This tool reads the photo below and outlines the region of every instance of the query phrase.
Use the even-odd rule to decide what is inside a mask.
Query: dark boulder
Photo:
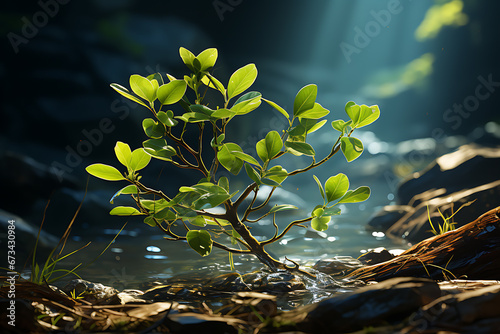
[[[421,172],[414,173],[411,177],[402,182],[399,187],[397,193],[400,204],[409,204],[416,195],[421,194],[429,190],[442,188],[446,189],[446,194],[450,194],[464,189],[471,188],[497,180],[499,177],[498,172],[500,169],[500,149],[496,148],[481,147],[473,144],[461,146],[457,151],[442,156],[437,159]],[[413,200],[413,206],[417,205],[419,200]]]
[[[325,300],[318,303],[306,306],[284,313],[274,318],[276,323],[295,323],[289,330],[296,329],[309,333],[347,333],[362,329],[366,327],[400,322],[422,307],[442,295],[437,283],[431,280],[418,278],[395,278],[384,282],[359,288],[354,291],[345,293]]]

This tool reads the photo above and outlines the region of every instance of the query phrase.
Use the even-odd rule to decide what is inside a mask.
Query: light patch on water
[[[151,254],[147,254],[144,256],[147,260],[148,259],[158,260],[167,259],[167,256],[163,255]]]
[[[123,253],[123,249],[122,248],[114,247],[116,248],[111,248],[110,251],[114,253]]]
[[[154,252],[156,253],[161,251],[161,249],[159,247],[155,246],[148,246],[147,245],[146,250],[150,252]]]

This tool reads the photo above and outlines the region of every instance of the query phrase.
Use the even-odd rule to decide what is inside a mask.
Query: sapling
[[[127,143],[117,142],[114,149],[117,159],[123,166],[121,171],[109,165],[93,164],[85,168],[91,175],[110,181],[127,181],[128,185],[116,192],[111,201],[120,195],[129,194],[136,203],[136,207],[118,206],[113,208],[109,214],[122,216],[143,215],[145,224],[161,229],[168,241],[187,241],[190,247],[202,256],[210,255],[213,246],[233,254],[253,254],[273,271],[283,270],[304,272],[295,261],[279,261],[266,252],[265,246],[280,240],[295,226],[305,227],[308,222],[317,231],[327,230],[332,216],[342,214],[337,204],[363,202],[370,196],[370,187],[364,186],[349,191],[349,178],[342,173],[329,177],[324,184],[315,176],[322,199],[308,217],[292,221],[281,232],[274,218],[280,211],[298,209],[289,204],[268,206],[275,190],[289,177],[306,172],[323,164],[340,151],[350,163],[363,152],[363,143],[352,135],[354,130],[368,125],[376,120],[380,113],[378,106],[358,105],[350,101],[344,106],[349,120],[335,120],[331,124],[337,134],[332,133],[332,146],[329,154],[317,160],[315,150],[307,141],[308,135],[322,128],[330,111],[316,102],[317,86],[313,84],[301,88],[294,99],[293,110],[288,111],[254,91],[246,92],[256,80],[258,70],[254,64],[249,64],[235,71],[226,86],[215,77],[212,72],[219,53],[215,47],[205,50],[196,56],[185,48],[180,48],[180,57],[191,73],[178,79],[168,73],[166,82],[159,72],[145,77],[135,74],[130,77],[130,90],[118,84],[110,84],[118,93],[142,106],[150,112],[150,117],[143,119],[142,126],[148,139],[143,142],[143,147],[132,150]],[[236,143],[226,136],[227,125],[236,117],[241,117],[257,109],[263,101],[278,111],[287,121],[287,128],[269,131],[256,145],[257,158],[248,154]],[[181,187],[175,195],[143,185],[139,172],[149,164],[151,158],[158,159],[179,168],[197,170],[201,178],[198,183]],[[252,235],[249,226],[269,216],[273,219],[274,235],[267,240],[259,241]],[[217,173],[221,167],[237,176],[243,168],[249,179],[249,184],[242,192],[232,189],[228,178]],[[307,167],[288,171],[276,162],[284,156],[307,156],[311,161]],[[221,105],[214,107],[205,102],[205,94],[210,88],[220,94]],[[272,188],[263,202],[257,203],[258,194],[264,185]],[[186,140],[193,131],[198,139],[194,145]],[[215,236],[227,235],[226,243],[214,240]],[[207,135],[212,140],[209,148],[202,146]]]

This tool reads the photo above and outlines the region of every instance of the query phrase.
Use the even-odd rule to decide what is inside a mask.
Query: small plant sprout
[[[443,220],[443,224],[438,224],[438,230],[436,229],[432,223],[430,215],[429,207],[427,205],[428,220],[431,227],[430,233],[431,232],[435,235],[440,235],[450,231],[455,230],[456,226],[456,224],[453,219],[453,218],[463,207],[471,205],[475,200],[462,204],[460,207],[456,212],[453,212],[453,206],[452,209],[452,213],[449,217],[445,217],[438,207],[437,209],[440,215]]]
[[[135,74],[130,76],[130,90],[118,84],[111,84],[112,88],[125,97],[144,107],[150,115],[143,120],[142,126],[147,138],[141,148],[131,149],[127,143],[117,142],[114,150],[122,169],[102,164],[93,164],[85,168],[91,175],[109,181],[122,181],[130,183],[116,192],[111,201],[121,195],[131,195],[137,207],[117,206],[111,210],[110,214],[123,216],[140,215],[146,224],[161,229],[168,241],[187,241],[188,245],[202,256],[210,255],[213,246],[233,254],[252,254],[272,270],[304,271],[293,261],[287,264],[275,259],[266,252],[265,246],[280,240],[294,227],[310,223],[314,230],[323,231],[328,228],[332,216],[342,214],[337,204],[363,202],[370,196],[370,188],[365,186],[349,191],[349,178],[342,172],[327,179],[324,184],[314,175],[311,179],[316,181],[323,201],[313,209],[310,216],[290,222],[281,232],[274,217],[282,211],[298,209],[294,206],[286,204],[267,207],[275,190],[288,178],[311,170],[322,165],[341,150],[348,163],[358,158],[363,151],[363,143],[352,135],[355,130],[368,125],[378,119],[380,112],[377,105],[369,106],[349,102],[344,106],[349,120],[336,120],[332,122],[332,146],[329,154],[319,159],[314,149],[307,141],[308,135],[322,128],[330,111],[316,102],[317,86],[311,83],[300,89],[293,102],[293,110],[286,110],[274,102],[264,98],[260,92],[248,91],[258,76],[255,64],[249,64],[236,70],[225,85],[211,73],[218,56],[217,48],[207,49],[196,56],[185,48],[180,48],[180,57],[191,73],[179,78],[166,74],[166,81],[159,72],[145,77]],[[256,145],[257,158],[248,154],[236,143],[231,141],[226,132],[228,124],[236,117],[242,117],[258,108],[263,102],[276,110],[287,120],[288,128],[269,131]],[[199,182],[180,187],[177,193],[169,194],[142,184],[140,173],[149,163],[152,158],[160,160],[179,168],[195,170],[200,176]],[[268,216],[273,217],[274,235],[266,240],[259,241],[251,234],[251,225]],[[235,175],[244,170],[250,184],[241,191],[232,188],[228,178],[217,173],[220,167]],[[307,156],[311,162],[304,168],[288,171],[277,162],[284,156]],[[203,100],[208,90],[212,90],[220,96],[220,104],[214,108],[212,98],[210,105]],[[263,202],[257,203],[258,193],[264,185],[272,188]],[[203,145],[206,135],[211,139],[211,146]],[[214,240],[219,235],[227,235],[227,244],[220,238]],[[188,140],[188,133],[195,134],[196,141]]]

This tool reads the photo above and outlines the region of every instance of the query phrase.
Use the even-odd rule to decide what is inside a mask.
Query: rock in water
[[[467,188],[471,188],[497,180],[500,167],[500,149],[483,147],[473,144],[461,146],[457,151],[442,156],[437,159],[423,171],[414,174],[400,185],[397,192],[398,197],[400,204],[409,204],[414,196],[431,189],[435,189],[444,188],[448,194]]]
[[[498,259],[500,255],[500,206],[485,213],[473,221],[460,228],[425,240],[415,245],[400,255],[389,261],[361,268],[352,272],[350,276],[366,281],[372,280],[379,281],[391,278],[408,276],[417,277],[428,277],[434,279],[442,279],[465,276],[469,279],[500,280],[500,263]]]
[[[381,283],[360,288],[352,292],[345,293],[325,300],[318,303],[302,307],[295,310],[283,313],[275,318],[277,323],[292,322],[296,324],[293,329],[297,329],[309,333],[347,333],[362,329],[369,326],[385,325],[388,321],[395,322],[401,321],[423,306],[440,297],[441,293],[437,283],[431,280],[419,278],[396,278]]]
[[[433,328],[432,332],[445,331],[454,331],[459,328],[461,333],[498,333],[500,330],[500,309],[498,306],[500,303],[500,286],[496,285],[452,295],[446,295],[424,306],[410,318],[410,322],[411,328],[407,328],[408,332],[422,332],[426,329]]]
[[[427,208],[429,211],[433,225],[438,229],[437,224],[443,225],[443,219],[439,211],[448,218],[458,211],[451,221],[459,227],[474,219],[488,210],[500,205],[500,181],[498,175],[500,168],[500,148],[487,148],[472,144],[462,146],[455,152],[441,156],[421,172],[415,173],[400,184],[397,192],[400,205],[392,205],[386,206],[371,219],[367,226],[367,230],[384,232],[388,237],[399,241],[403,240],[410,245],[432,236],[431,229],[428,219]],[[474,201],[473,205],[465,206],[459,211],[461,205]]]

